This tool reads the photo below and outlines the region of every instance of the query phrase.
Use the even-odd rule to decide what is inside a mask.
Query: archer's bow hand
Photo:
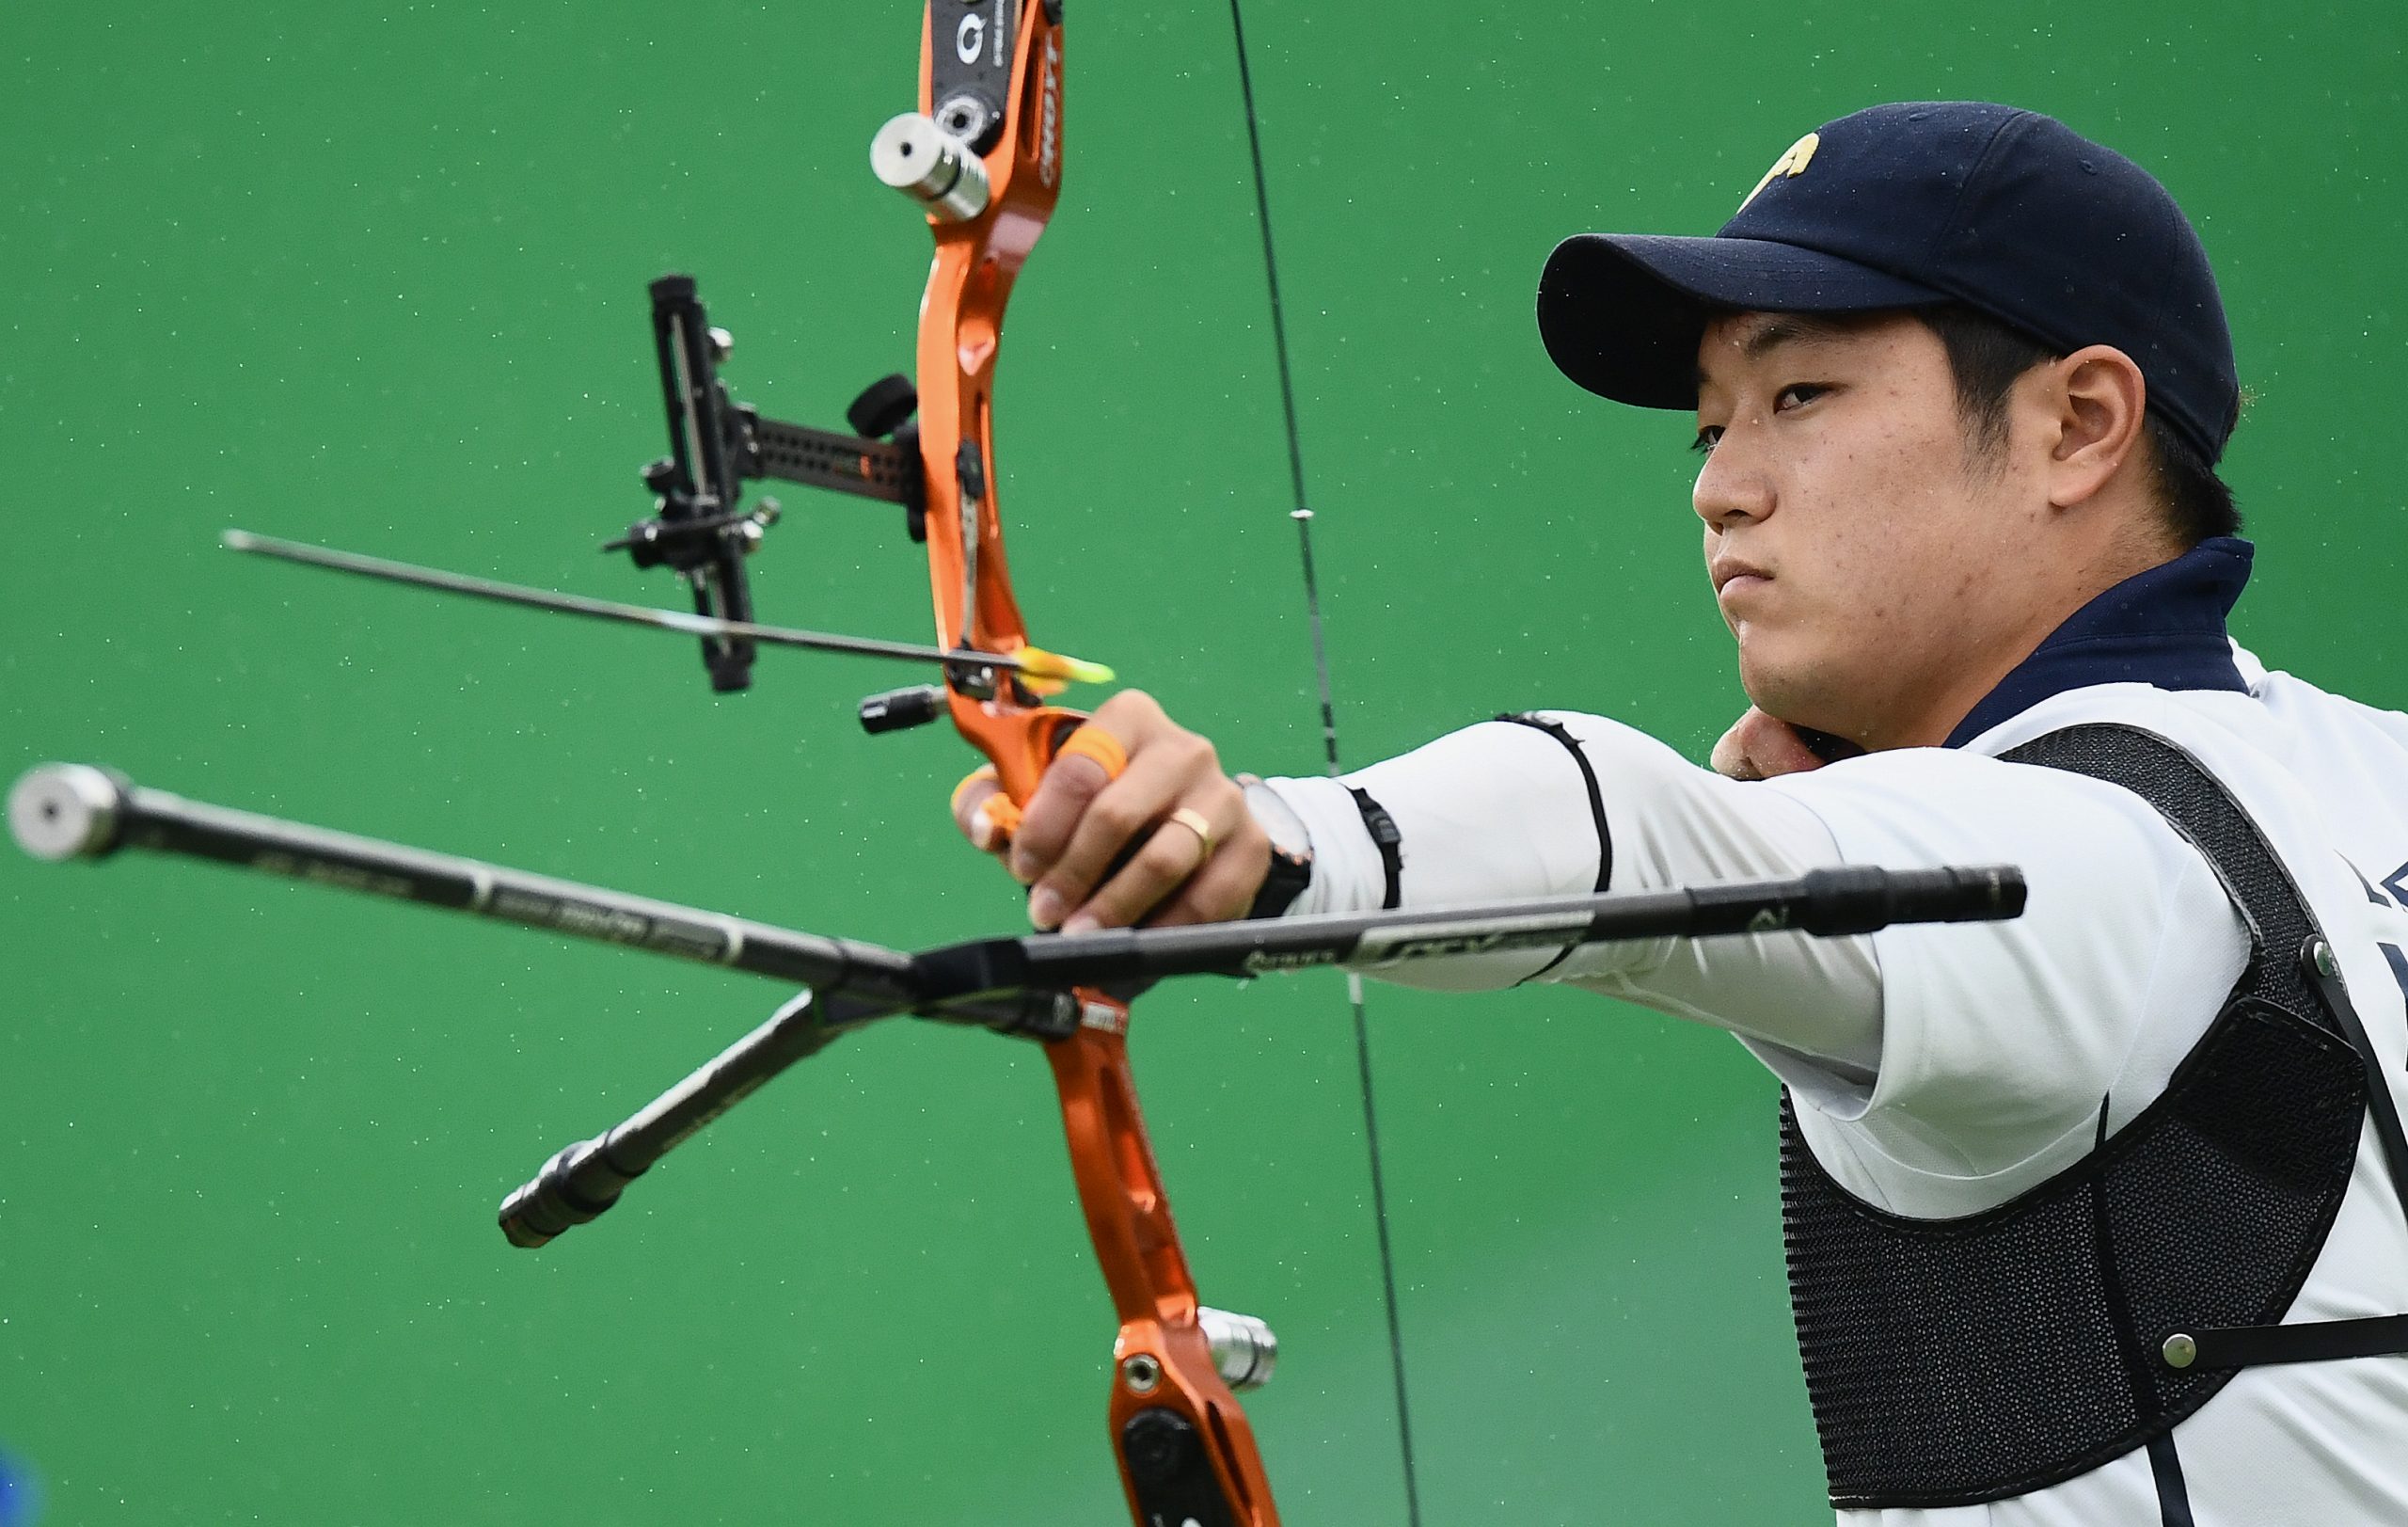
[[[1036,927],[1078,931],[1145,924],[1157,927],[1242,918],[1251,907],[1270,865],[1271,843],[1248,809],[1241,787],[1225,773],[1210,740],[1175,724],[1149,695],[1133,689],[1112,696],[1085,724],[1116,740],[1128,761],[1117,775],[1091,752],[1068,746],[1045,773],[1008,837],[997,829],[988,808],[1000,793],[991,776],[973,775],[954,796],[956,820],[974,845],[1001,857],[1015,879],[1031,888],[1029,912]]]

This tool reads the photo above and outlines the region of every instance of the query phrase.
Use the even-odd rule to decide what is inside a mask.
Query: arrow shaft
[[[971,664],[1018,672],[1028,665],[1011,655],[813,631],[717,618],[530,587],[229,529],[220,539],[229,549],[295,564],[502,603],[664,629],[684,634],[746,640],[766,644],[937,664]]]

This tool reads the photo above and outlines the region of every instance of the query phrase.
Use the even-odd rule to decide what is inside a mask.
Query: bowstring
[[[1259,124],[1240,0],[1229,0],[1238,72],[1244,110],[1288,454],[1301,571],[1320,707],[1326,774],[1334,779],[1341,773],[1332,683],[1312,545],[1313,510],[1308,506],[1300,434]],[[1362,977],[1350,971],[1347,977],[1369,1161],[1369,1177],[1374,1213],[1409,1527],[1419,1527],[1418,1490],[1398,1295],[1378,1133],[1370,1042]]]

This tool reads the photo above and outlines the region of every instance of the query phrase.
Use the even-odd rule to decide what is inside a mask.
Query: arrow
[[[523,586],[229,529],[220,537],[227,549],[301,565],[510,604],[655,628],[689,635],[736,638],[769,644],[952,666],[986,667],[1021,673],[1036,688],[1109,682],[1115,676],[1111,668],[1026,644],[1006,654],[818,632],[716,618]]]

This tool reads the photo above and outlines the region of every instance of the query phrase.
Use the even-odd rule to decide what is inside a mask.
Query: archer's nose
[[[1747,459],[1744,432],[1728,428],[1704,461],[1692,489],[1692,509],[1711,531],[1723,532],[1742,523],[1763,520],[1774,511],[1776,497],[1769,475]]]

